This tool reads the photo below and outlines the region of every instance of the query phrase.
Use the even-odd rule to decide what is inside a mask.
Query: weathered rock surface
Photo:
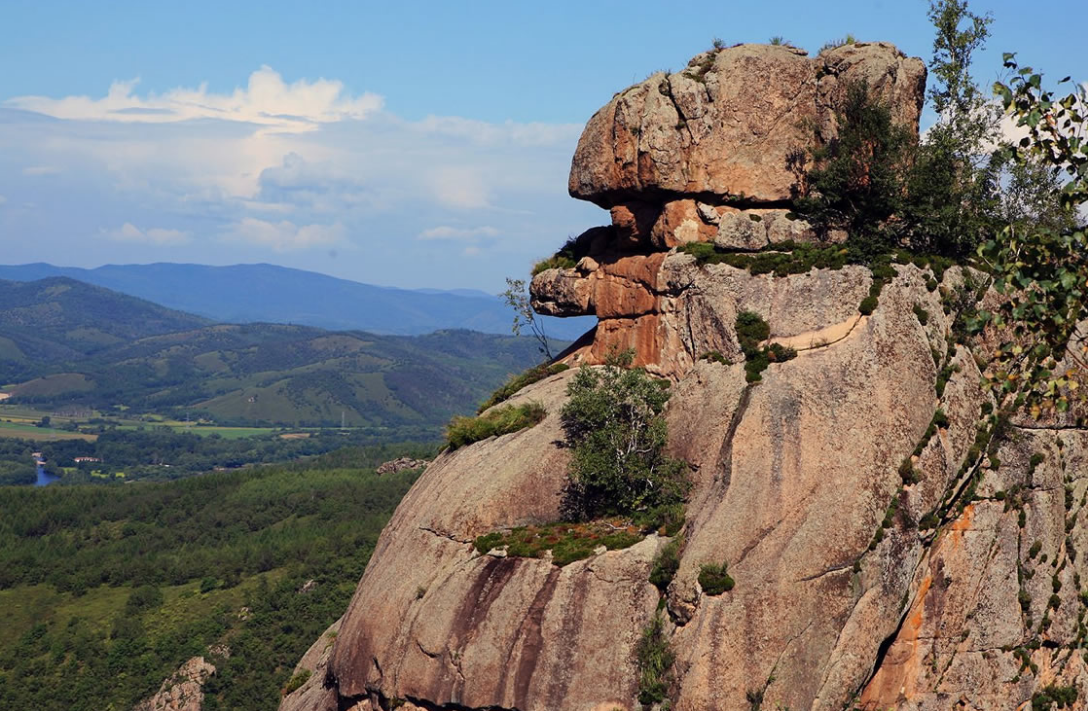
[[[541,314],[598,316],[598,326],[562,357],[570,364],[598,365],[615,349],[634,348],[638,365],[673,382],[667,414],[672,454],[691,463],[693,479],[678,573],[663,595],[647,581],[654,557],[667,540],[658,536],[566,566],[474,549],[475,537],[500,529],[559,520],[567,460],[558,417],[572,370],[532,384],[512,400],[543,403],[549,416],[537,426],[440,455],[411,490],[382,534],[324,668],[285,702],[284,711],[486,709],[607,711],[640,709],[636,643],[661,604],[675,661],[670,706],[679,711],[762,708],[883,710],[1026,709],[1047,693],[1077,694],[1072,709],[1086,708],[1087,573],[1088,433],[1082,411],[1036,421],[1016,417],[977,480],[970,468],[977,431],[994,403],[980,386],[979,353],[953,342],[954,296],[966,281],[962,268],[947,269],[937,290],[929,290],[930,270],[899,264],[870,316],[858,311],[872,284],[871,270],[857,265],[781,277],[699,262],[673,247],[697,240],[738,252],[795,242],[838,242],[846,235],[820,235],[777,203],[789,194],[788,176],[776,162],[801,129],[788,116],[810,117],[820,137],[832,136],[832,107],[847,78],[864,78],[888,99],[902,122],[916,123],[925,68],[884,44],[857,44],[809,59],[788,48],[740,47],[698,57],[685,74],[654,77],[620,94],[590,121],[572,168],[571,192],[611,208],[613,225],[589,231],[578,240],[583,255],[573,269],[543,271],[531,283],[532,306]],[[796,359],[771,364],[758,383],[747,383],[734,323],[746,309],[766,319],[772,341],[798,350]],[[709,596],[698,582],[700,567],[726,562],[737,586],[723,595]],[[742,208],[721,199],[741,192],[755,201]],[[946,417],[927,439],[938,408]]]
[[[329,655],[334,641],[339,632],[343,617],[332,624],[305,653],[293,670],[293,675],[309,672],[310,676],[297,690],[285,696],[280,706],[280,711],[304,711],[317,708],[335,707],[336,702],[335,693],[325,687]]]
[[[924,96],[926,69],[921,59],[906,57],[888,43],[861,43],[839,47],[812,58],[789,46],[743,45],[697,55],[685,70],[673,74],[657,73],[618,94],[591,118],[576,149],[569,180],[570,195],[610,207],[635,199],[656,203],[669,194],[712,196],[719,200],[742,197],[747,202],[775,203],[791,199],[797,186],[797,153],[835,135],[833,109],[849,82],[863,80],[891,106],[895,118],[916,128]]]
[[[202,686],[209,676],[215,673],[216,668],[202,657],[193,657],[183,664],[173,676],[165,680],[157,693],[134,707],[134,711],[202,711],[204,697]]]
[[[676,380],[668,411],[672,449],[695,467],[680,569],[666,596],[676,660],[675,709],[746,709],[748,691],[763,691],[765,708],[840,709],[856,697],[865,709],[1014,708],[1051,683],[1088,687],[1083,661],[1069,649],[1081,640],[1079,585],[1088,541],[1078,517],[1088,486],[1088,434],[1075,428],[1036,430],[1020,425],[1000,450],[1000,469],[986,473],[975,500],[936,532],[919,529],[917,522],[960,487],[958,478],[986,400],[972,353],[960,345],[942,398],[937,398],[935,353],[945,353],[954,314],[943,314],[940,293],[926,290],[929,272],[902,265],[870,317],[856,314],[872,277],[860,266],[784,277],[754,276],[725,265],[698,267],[690,256],[652,256],[596,278],[605,303],[624,278],[655,290],[654,367]],[[558,569],[549,562],[476,553],[471,541],[491,529],[557,519],[565,461],[557,418],[570,370],[527,388],[516,398],[542,401],[551,414],[537,427],[445,454],[428,469],[383,534],[334,646],[321,704],[297,708],[345,708],[364,702],[383,708],[394,697],[430,708],[637,709],[635,645],[659,598],[647,577],[659,538]],[[732,324],[738,309],[758,311],[771,325],[771,340],[811,339],[796,359],[770,367],[759,384],[747,384]],[[898,468],[916,447],[939,405],[950,419],[915,460],[921,481],[904,486]],[[726,562],[738,585],[730,594],[708,597],[696,582],[701,564]],[[899,508],[878,544],[870,545],[893,498]],[[1025,527],[1018,526],[1019,509],[999,499],[1019,484]],[[1038,673],[1019,672],[1018,648],[1030,648]],[[1046,629],[1040,631],[1056,576],[1063,584]],[[729,366],[697,359],[712,348],[738,364]],[[913,312],[916,304],[932,314],[924,327]],[[947,290],[960,281],[958,268],[944,275]],[[1028,463],[1034,451],[1047,456],[1033,471]],[[1042,541],[1036,558],[1028,555],[1034,540]],[[1020,592],[1032,597],[1023,613]]]

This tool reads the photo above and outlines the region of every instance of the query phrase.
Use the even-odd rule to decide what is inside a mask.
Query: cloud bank
[[[598,210],[566,196],[566,176],[581,124],[495,122],[436,115],[410,122],[386,108],[381,95],[349,91],[340,80],[287,80],[266,65],[251,74],[245,84],[227,93],[210,92],[206,84],[140,95],[137,81],[115,81],[103,96],[13,97],[0,102],[0,192],[8,200],[0,214],[0,231],[26,237],[4,255],[7,263],[42,261],[91,267],[105,262],[170,260],[209,263],[272,261],[374,283],[500,289],[505,275],[520,275],[572,233],[603,220]]]

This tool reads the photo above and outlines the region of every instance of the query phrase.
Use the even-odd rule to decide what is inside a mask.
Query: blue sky
[[[71,266],[172,261],[218,264],[268,261],[386,286],[501,289],[504,275],[519,275],[574,233],[607,220],[606,212],[566,196],[566,173],[584,121],[617,91],[659,69],[679,69],[717,36],[729,44],[781,36],[813,52],[827,40],[850,33],[862,40],[891,40],[907,53],[929,59],[932,37],[923,2],[721,2],[700,7],[658,2],[356,2],[102,3],[5,0],[0,10],[0,166],[0,263],[42,261]],[[1057,0],[1037,3],[973,2],[972,10],[994,13],[993,37],[975,65],[979,82],[987,86],[999,73],[1001,52],[1012,51],[1052,78],[1088,79],[1088,57],[1080,49],[1085,3]]]

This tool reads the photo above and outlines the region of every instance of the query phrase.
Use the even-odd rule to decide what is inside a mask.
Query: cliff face
[[[474,550],[474,537],[499,529],[558,520],[567,462],[559,420],[570,370],[523,389],[512,402],[540,401],[549,416],[535,427],[442,454],[424,473],[386,528],[346,615],[325,669],[283,703],[286,710],[424,708],[612,711],[639,708],[636,646],[661,604],[673,653],[672,707],[683,710],[760,708],[838,709],[1013,709],[1047,690],[1088,698],[1088,678],[1078,646],[1086,639],[1081,584],[1088,531],[1079,518],[1088,496],[1088,436],[1073,416],[1054,422],[1012,421],[977,483],[966,462],[991,401],[969,346],[952,344],[957,311],[969,300],[971,275],[956,267],[939,274],[911,264],[897,266],[870,315],[858,311],[874,279],[869,269],[855,265],[777,277],[697,260],[670,247],[688,241],[713,241],[724,249],[747,251],[778,242],[822,239],[777,203],[784,195],[778,169],[743,181],[717,164],[747,151],[736,105],[714,108],[727,96],[804,96],[781,110],[782,118],[819,103],[828,78],[854,71],[890,100],[899,120],[917,121],[925,68],[883,44],[845,47],[811,61],[786,48],[741,47],[694,60],[704,71],[709,132],[700,145],[667,143],[677,119],[644,107],[666,99],[655,77],[620,94],[590,121],[572,167],[571,192],[612,208],[613,225],[586,233],[578,268],[545,271],[532,281],[533,302],[542,313],[598,315],[600,325],[564,357],[571,363],[598,363],[612,347],[635,347],[639,364],[674,381],[667,413],[672,454],[692,463],[693,481],[678,572],[663,597],[648,581],[654,556],[669,540],[653,534],[635,545],[567,565]],[[771,340],[797,349],[796,359],[770,365],[758,383],[748,383],[734,324],[739,311],[754,311],[770,324]],[[697,581],[702,564],[728,562],[735,589],[709,596]],[[740,205],[726,197],[742,192],[757,199]],[[623,126],[640,125],[635,148]]]

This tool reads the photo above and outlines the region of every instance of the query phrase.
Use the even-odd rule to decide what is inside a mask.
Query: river
[[[60,477],[51,474],[46,471],[42,463],[38,462],[36,468],[37,478],[34,486],[45,486],[58,480]]]

